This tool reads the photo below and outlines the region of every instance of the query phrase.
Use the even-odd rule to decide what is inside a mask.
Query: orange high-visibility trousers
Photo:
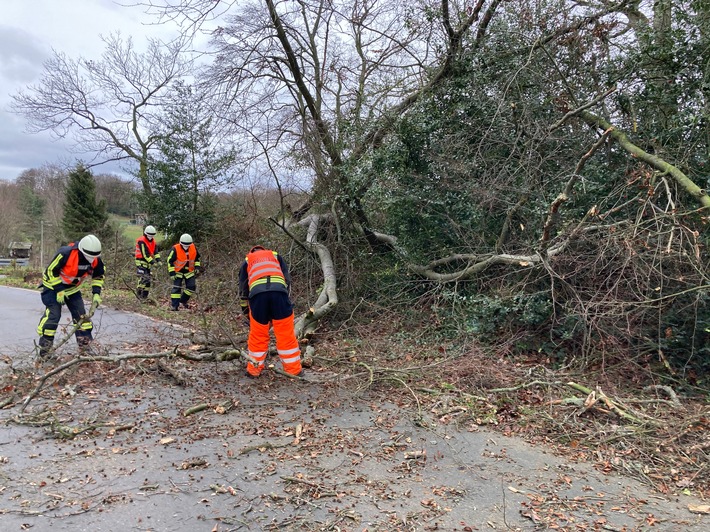
[[[247,362],[247,371],[250,375],[258,376],[263,369],[268,351],[270,325],[273,325],[277,351],[285,372],[292,375],[299,375],[302,369],[299,344],[294,332],[294,314],[292,313],[286,318],[274,320],[270,323],[262,324],[255,320],[250,312],[250,328],[248,342],[248,353],[251,360]]]

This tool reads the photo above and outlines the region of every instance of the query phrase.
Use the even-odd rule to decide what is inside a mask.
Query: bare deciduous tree
[[[485,8],[481,0],[473,8],[445,0],[440,3],[441,16],[426,17],[428,6],[402,2],[331,2],[326,0],[293,2],[267,0],[242,4],[226,17],[228,24],[213,33],[214,62],[204,79],[223,104],[224,114],[234,125],[254,139],[255,158],[262,151],[275,178],[280,181],[284,175],[307,171],[313,177],[312,198],[287,216],[284,207],[277,223],[317,257],[327,279],[315,302],[311,318],[317,320],[337,302],[337,271],[329,247],[320,239],[324,226],[338,226],[340,232],[362,235],[373,249],[383,247],[360,200],[370,186],[349,173],[372,149],[382,143],[396,119],[414,105],[421,94],[446,79],[462,49],[464,37],[474,31],[482,38],[498,1]],[[173,6],[171,16],[183,15],[189,24],[204,19],[215,4],[196,1]],[[298,322],[304,331],[309,328],[309,318]]]
[[[366,242],[370,250],[396,250],[398,260],[417,275],[440,283],[453,283],[479,276],[490,268],[534,269],[538,280],[549,273],[552,299],[558,282],[568,289],[567,300],[579,305],[578,315],[604,308],[606,294],[566,284],[556,267],[575,269],[579,243],[599,245],[602,259],[588,257],[578,272],[595,272],[595,278],[577,275],[584,283],[609,282],[621,307],[628,301],[647,304],[643,290],[623,292],[606,268],[638,256],[622,252],[643,235],[647,249],[674,255],[678,269],[702,267],[697,256],[700,244],[694,230],[679,229],[675,209],[686,199],[707,210],[708,198],[685,162],[700,159],[687,153],[679,141],[669,159],[644,147],[656,138],[650,128],[630,139],[624,132],[636,132],[637,120],[634,110],[624,109],[623,93],[654,86],[649,66],[633,59],[644,53],[640,35],[651,27],[663,32],[669,24],[655,20],[648,3],[558,0],[511,3],[492,0],[465,2],[456,0],[386,1],[265,0],[240,3],[181,0],[165,13],[186,18],[192,29],[218,5],[231,11],[213,35],[214,62],[205,78],[223,104],[223,116],[255,139],[253,157],[267,156],[267,168],[279,182],[287,175],[307,171],[313,178],[310,200],[272,219],[304,248],[318,257],[325,279],[310,312],[299,323],[305,331],[338,301],[335,245]],[[402,237],[440,222],[455,233],[455,246],[443,246],[418,263],[402,243]],[[405,197],[407,184],[420,186],[400,231],[383,229],[383,204]],[[433,196],[444,190],[457,197],[458,205],[476,205],[462,215],[451,212]],[[639,273],[645,289],[654,282],[654,259],[631,267],[628,279]],[[685,102],[664,108],[690,112],[708,105],[688,92]],[[647,124],[663,108],[647,105]],[[701,145],[689,119],[685,134]],[[400,141],[402,150],[382,153],[383,149]],[[472,212],[480,218],[473,224],[466,216]],[[683,264],[687,252],[693,252],[692,261]],[[614,311],[595,314],[607,320]],[[422,238],[420,248],[436,239]]]
[[[22,216],[22,212],[19,208],[20,202],[20,191],[17,184],[8,182],[0,181],[0,254],[4,256],[7,252],[7,247],[10,241],[14,240],[19,238],[20,224]]]
[[[75,150],[79,153],[94,153],[93,163],[130,159],[139,166],[138,175],[145,191],[150,193],[150,186],[145,178],[148,156],[156,138],[154,131],[157,118],[157,110],[168,97],[171,83],[187,73],[190,63],[185,59],[183,42],[165,44],[151,38],[145,52],[137,51],[131,39],[124,39],[117,33],[103,39],[107,46],[100,60],[94,61],[82,58],[74,59],[57,50],[45,64],[43,76],[38,83],[13,95],[12,110],[26,118],[29,132],[49,131],[59,138],[73,138]]]

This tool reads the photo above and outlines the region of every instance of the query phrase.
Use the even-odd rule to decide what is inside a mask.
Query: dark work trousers
[[[293,312],[293,305],[290,300],[287,293],[280,291],[261,292],[249,299],[249,310],[252,317],[259,323],[265,325],[269,324],[273,320],[279,320],[289,317]]]
[[[62,306],[56,301],[56,291],[49,289],[44,289],[41,295],[42,301],[46,308],[37,329],[39,335],[53,340],[55,336],[61,318],[62,310]],[[73,319],[73,323],[77,323],[86,312],[84,303],[81,292],[77,292],[71,295],[66,296],[64,302],[69,310]],[[80,344],[82,340],[91,340],[93,324],[89,320],[76,330],[75,336]]]
[[[150,266],[138,266],[137,269],[138,282],[137,287],[137,296],[142,299],[144,299],[148,297],[152,279],[152,275]]]
[[[173,309],[178,309],[181,303],[186,307],[189,300],[196,292],[196,286],[195,271],[186,273],[177,272],[173,279],[173,284],[171,292],[171,305]],[[182,287],[183,281],[185,286],[184,291]]]

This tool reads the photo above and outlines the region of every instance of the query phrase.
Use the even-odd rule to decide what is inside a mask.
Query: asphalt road
[[[34,361],[35,344],[38,339],[36,328],[45,308],[40,299],[40,291],[0,286],[0,356],[6,356],[11,358],[14,366],[21,367]],[[117,348],[128,343],[145,342],[149,344],[159,336],[175,333],[175,327],[134,313],[120,311],[104,306],[97,309],[93,319],[94,329],[93,334],[95,341],[104,348]],[[67,308],[63,307],[62,318],[57,338],[64,338],[63,332],[71,325],[71,316]],[[76,352],[77,346],[73,339],[57,350],[59,355]],[[86,307],[90,306],[90,301],[85,297]]]
[[[79,365],[51,380],[22,413],[17,363],[31,360],[35,326],[43,309],[37,291],[0,288],[0,353],[10,358],[15,370],[0,376],[0,399],[15,398],[0,410],[0,530],[123,532],[127,530],[161,532],[291,531],[396,532],[512,530],[703,532],[710,529],[709,517],[690,512],[688,507],[708,504],[679,492],[661,494],[633,477],[601,473],[593,463],[575,462],[469,421],[460,423],[400,398],[396,405],[386,389],[357,392],[314,368],[307,370],[322,379],[299,383],[267,370],[258,381],[247,379],[240,362],[190,363],[180,359],[168,362],[187,379],[181,384],[147,360],[113,367],[107,363]],[[176,328],[137,315],[105,308],[96,316],[96,339],[106,346],[175,334]],[[187,415],[197,404],[205,407]]]

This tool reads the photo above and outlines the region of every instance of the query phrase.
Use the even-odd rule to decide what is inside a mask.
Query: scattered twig
[[[131,359],[148,359],[163,358],[173,356],[174,352],[171,351],[166,353],[138,354],[133,353],[113,356],[82,356],[76,357],[52,369],[40,377],[36,386],[24,400],[19,413],[23,413],[31,401],[42,389],[48,379],[76,365],[87,362],[113,362],[115,363]]]
[[[647,386],[643,389],[645,392],[649,392],[656,391],[663,392],[669,397],[670,403],[674,406],[678,408],[682,408],[682,405],[675,392],[670,386],[662,385],[651,385]]]
[[[648,424],[657,425],[660,423],[650,418],[645,421],[636,416],[629,413],[610,398],[604,394],[600,387],[597,387],[596,390],[592,390],[580,384],[569,381],[566,385],[587,395],[584,405],[585,408],[590,408],[598,402],[602,403],[611,411],[620,417],[635,424]]]
[[[175,368],[170,367],[170,365],[165,363],[163,360],[159,359],[156,361],[157,365],[160,370],[166,373],[180,386],[185,386],[189,382],[187,378],[184,373]]]
[[[329,491],[324,490],[324,487],[314,482],[299,478],[296,477],[286,476],[279,477],[283,480],[294,483],[298,483],[306,485],[315,489],[317,493],[318,498],[330,496],[337,496],[337,492],[329,490]]]
[[[501,388],[497,388],[486,390],[489,393],[500,393],[511,392],[535,386],[544,386],[549,387],[554,386],[558,386],[564,384],[560,381],[554,381],[552,382],[535,380],[530,382],[522,383],[518,385],[511,387]]]
[[[261,451],[261,450],[281,448],[286,447],[292,444],[292,439],[287,442],[280,443],[264,442],[257,444],[244,447],[239,452],[240,455],[248,454],[249,452],[257,450]]]
[[[232,398],[222,402],[215,406],[214,409],[215,413],[220,414],[225,414],[231,411],[236,405]]]
[[[200,412],[209,408],[209,404],[207,403],[203,403],[191,407],[184,410],[183,413],[183,417],[187,417],[193,414]]]

